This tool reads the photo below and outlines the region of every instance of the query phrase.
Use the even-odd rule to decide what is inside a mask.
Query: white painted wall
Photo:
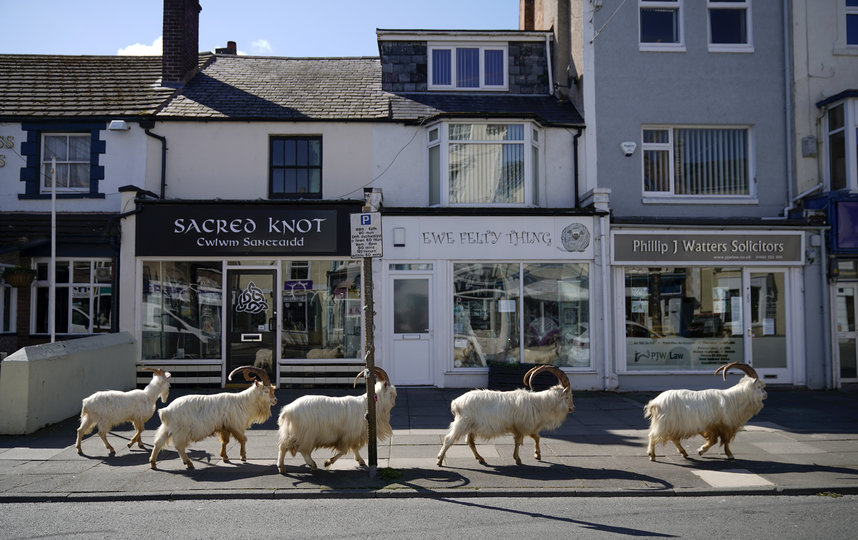
[[[79,413],[82,399],[99,390],[128,390],[135,387],[135,343],[130,334],[123,332],[116,334],[108,334],[22,348],[7,357],[0,366],[0,434],[11,435],[31,433],[43,427],[66,419]]]
[[[823,143],[825,135],[822,131],[822,112],[815,104],[820,101],[846,90],[855,88],[858,69],[858,48],[847,49],[845,45],[845,35],[843,27],[845,23],[844,0],[792,0],[793,63],[794,77],[794,104],[795,116],[793,144],[796,167],[797,195],[824,181],[824,167],[825,159]],[[817,156],[802,157],[802,139],[806,137],[817,137]]]
[[[100,155],[99,164],[105,167],[105,178],[99,184],[99,192],[104,193],[105,198],[89,199],[57,199],[57,212],[120,212],[120,199],[118,188],[125,185],[143,186],[146,166],[145,151],[146,145],[157,141],[146,136],[143,130],[135,124],[129,123],[131,127],[128,131],[115,131],[101,130],[100,139],[106,142],[106,152]],[[5,165],[0,168],[0,211],[37,212],[51,212],[51,199],[21,200],[17,196],[25,192],[25,183],[20,181],[21,168],[26,164],[21,154],[21,143],[26,140],[26,134],[18,123],[0,123],[0,136],[5,142],[8,136],[13,136],[14,148],[0,148],[0,154]]]

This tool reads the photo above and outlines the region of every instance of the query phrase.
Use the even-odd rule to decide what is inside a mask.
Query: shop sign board
[[[141,256],[205,256],[266,255],[279,256],[295,254],[308,255],[343,255],[345,250],[345,216],[353,209],[347,206],[273,205],[188,203],[184,204],[144,204],[142,212],[137,215],[136,238],[136,255]]]
[[[725,264],[748,265],[803,265],[804,243],[804,234],[799,231],[784,232],[708,231],[688,231],[652,232],[612,231],[612,263],[617,264]]]

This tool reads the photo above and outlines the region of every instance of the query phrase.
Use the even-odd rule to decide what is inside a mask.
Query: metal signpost
[[[382,239],[381,214],[377,212],[370,212],[373,208],[365,205],[363,213],[351,215],[351,258],[363,258],[362,272],[363,292],[365,301],[364,308],[364,321],[367,405],[368,439],[368,462],[370,479],[375,477],[377,468],[376,407],[374,389],[375,385],[374,358],[374,306],[372,280],[372,257],[382,257]]]

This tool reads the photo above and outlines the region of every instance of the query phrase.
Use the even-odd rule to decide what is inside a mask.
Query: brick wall
[[[188,77],[198,65],[198,53],[199,13],[201,9],[198,0],[164,0],[163,35],[162,84],[166,86],[180,85],[187,81]]]

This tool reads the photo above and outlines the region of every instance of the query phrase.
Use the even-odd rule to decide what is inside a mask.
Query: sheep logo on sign
[[[576,223],[572,223],[563,229],[561,236],[561,241],[564,248],[570,252],[582,252],[586,250],[590,242],[590,234],[586,227],[582,224]]]
[[[259,288],[251,280],[248,284],[245,290],[240,294],[235,307],[235,312],[245,312],[253,314],[261,313],[267,311],[269,307],[261,289]]]

